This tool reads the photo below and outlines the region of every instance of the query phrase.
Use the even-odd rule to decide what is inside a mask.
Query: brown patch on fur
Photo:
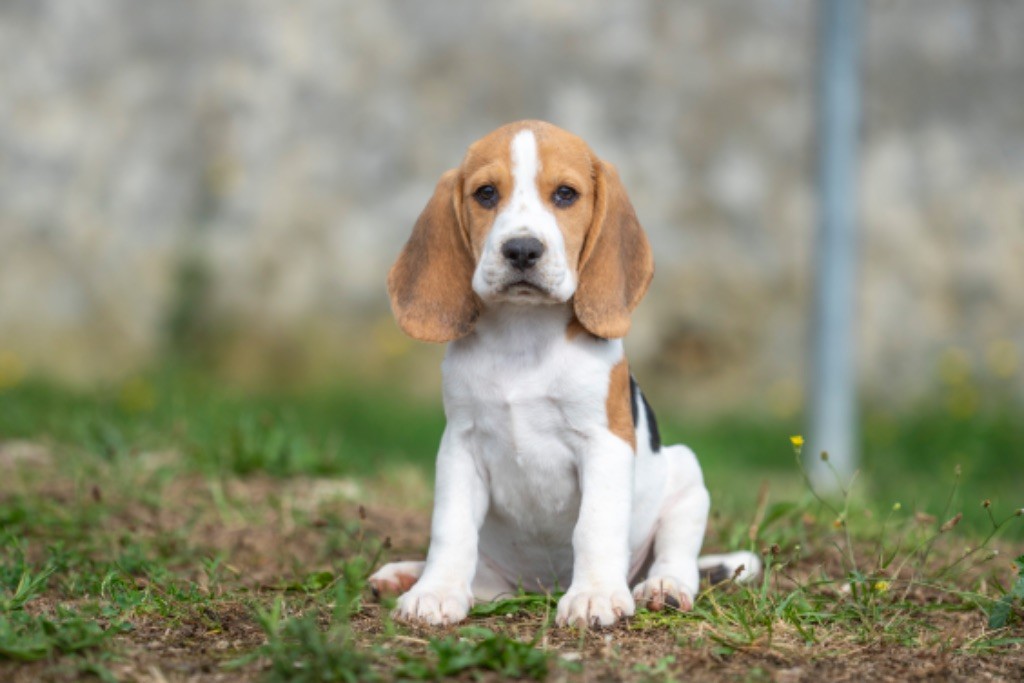
[[[606,401],[606,410],[609,428],[612,433],[629,443],[635,454],[636,448],[635,427],[632,418],[629,373],[627,360],[623,359],[613,367],[610,376],[609,390]]]
[[[513,188],[510,148],[516,129],[511,124],[498,129],[470,145],[460,167],[460,173],[463,179],[460,190],[462,211],[461,216],[465,226],[474,259],[479,259],[488,235],[498,214],[506,207]],[[500,200],[494,207],[484,208],[472,197],[479,187],[487,184],[495,186]]]
[[[471,332],[481,304],[470,286],[475,263],[459,218],[461,202],[459,171],[453,170],[443,174],[432,197],[416,222],[411,236],[389,274],[387,284],[393,312],[399,325],[409,336],[424,341],[445,342],[462,337]]]
[[[593,223],[590,229],[580,258],[579,285],[574,298],[574,310],[583,325],[594,335],[604,338],[622,338],[630,328],[630,315],[646,292],[654,272],[652,251],[617,173],[612,165],[597,160],[596,200]]]
[[[548,124],[539,123],[530,127],[536,137],[540,167],[536,180],[538,194],[546,206],[556,218],[563,240],[568,267],[578,272],[587,235],[593,225],[595,216],[598,164],[596,157],[584,141],[576,136]],[[554,192],[563,184],[577,190],[578,199],[568,207],[556,206],[553,200]]]

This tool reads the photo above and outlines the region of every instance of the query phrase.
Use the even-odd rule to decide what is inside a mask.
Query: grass
[[[602,632],[554,628],[555,596],[523,595],[474,607],[469,621],[457,628],[427,629],[392,623],[387,608],[369,601],[364,579],[384,559],[422,556],[428,538],[426,508],[392,472],[410,469],[424,498],[443,421],[440,409],[383,386],[282,393],[243,393],[195,373],[168,370],[88,393],[31,380],[0,393],[0,646],[0,679],[11,681],[163,678],[238,680],[592,679],[669,680],[696,678],[767,680],[792,669],[821,679],[852,675],[873,679],[988,675],[1017,680],[1024,671],[1024,568],[1020,481],[1010,462],[1024,450],[1024,422],[1007,408],[954,419],[937,408],[895,419],[869,412],[864,432],[865,471],[855,489],[839,499],[819,498],[802,482],[789,441],[797,425],[746,418],[696,424],[665,416],[666,440],[685,440],[700,454],[716,505],[706,544],[709,549],[751,548],[763,554],[768,570],[752,587],[727,584],[703,590],[690,613],[639,611],[634,619]]]
[[[435,407],[399,400],[384,387],[346,388],[298,394],[246,393],[219,385],[216,381],[195,372],[165,372],[131,379],[121,385],[76,392],[41,381],[29,381],[0,394],[0,435],[7,439],[44,437],[99,457],[114,458],[132,451],[165,448],[179,449],[192,466],[208,471],[244,474],[259,471],[281,476],[304,474],[371,474],[386,466],[409,461],[429,465],[432,447],[443,428],[443,419]],[[402,416],[400,429],[396,429],[395,414]]]
[[[0,393],[0,439],[50,440],[96,457],[112,459],[137,451],[171,449],[181,453],[190,468],[229,476],[263,472],[276,476],[318,475],[366,477],[395,466],[411,465],[431,476],[436,446],[444,426],[440,405],[413,400],[394,386],[341,385],[314,391],[283,393],[241,392],[198,372],[165,370],[93,391],[73,391],[41,381],[29,381]],[[883,412],[867,412],[862,433],[864,470],[859,489],[867,499],[939,515],[946,508],[948,488],[935,485],[933,474],[948,482],[959,469],[959,482],[953,503],[965,509],[964,526],[981,531],[988,525],[986,516],[973,508],[987,498],[998,509],[1016,509],[1024,504],[1019,483],[1007,466],[1024,453],[1024,423],[1020,409],[996,403],[975,413],[951,415],[941,404],[896,417]],[[666,443],[686,442],[698,453],[717,507],[733,510],[749,507],[748,490],[766,480],[789,495],[803,491],[788,451],[777,446],[799,431],[799,422],[746,416],[694,422],[664,412],[660,415]]]

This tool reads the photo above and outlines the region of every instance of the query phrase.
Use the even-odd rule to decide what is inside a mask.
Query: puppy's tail
[[[751,582],[761,574],[762,564],[760,558],[753,553],[745,551],[723,554],[705,555],[698,558],[698,567],[702,578],[707,578],[712,585],[731,579],[744,583]]]

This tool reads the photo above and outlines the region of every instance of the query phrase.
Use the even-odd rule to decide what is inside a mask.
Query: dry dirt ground
[[[267,642],[254,610],[280,598],[294,614],[313,605],[311,596],[296,588],[318,571],[334,572],[354,555],[377,557],[377,548],[389,539],[377,560],[422,557],[428,540],[429,510],[420,503],[410,508],[402,502],[419,497],[393,482],[375,485],[323,479],[219,478],[184,473],[170,466],[174,454],[150,454],[131,467],[100,467],[67,475],[52,461],[4,464],[0,509],[22,507],[38,517],[17,522],[28,558],[41,563],[54,542],[101,565],[129,547],[154,560],[173,579],[158,581],[151,570],[134,573],[135,586],[148,597],[143,607],[123,611],[117,618],[131,626],[83,658],[56,657],[30,663],[0,659],[0,680],[15,682],[90,679],[88,662],[98,662],[102,674],[129,681],[250,681],[266,675],[267,659],[257,658],[230,669],[224,665]],[[549,627],[545,609],[526,610],[506,616],[474,616],[470,622],[530,642],[554,653],[547,680],[913,681],[1024,681],[1024,632],[1019,625],[993,634],[977,602],[945,589],[916,586],[896,605],[898,575],[887,597],[845,621],[823,615],[810,640],[785,619],[774,616],[745,628],[726,612],[747,604],[724,589],[704,599],[706,617],[648,613],[606,630],[579,631]],[[424,654],[430,639],[459,633],[457,628],[391,627],[384,608],[367,595],[351,622],[358,646]],[[829,537],[818,547],[802,550],[767,590],[778,599],[794,586],[838,570],[840,550]],[[58,606],[107,600],[110,596],[75,594],[57,572],[45,591],[24,609],[51,614]],[[851,601],[838,581],[820,586],[825,603]],[[1012,580],[1007,564],[958,581]],[[461,674],[463,680],[500,680],[498,673],[477,670]],[[168,585],[187,586],[195,594],[184,605]],[[202,558],[221,557],[218,572],[203,571]],[[386,680],[392,673],[385,657],[373,666]],[[101,624],[116,620],[99,614]]]

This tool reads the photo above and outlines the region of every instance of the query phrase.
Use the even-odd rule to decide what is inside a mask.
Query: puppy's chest
[[[510,510],[521,518],[525,511],[533,510],[548,516],[558,511],[574,514],[579,501],[578,462],[585,454],[589,435],[603,427],[607,377],[602,377],[601,364],[581,354],[555,353],[534,357],[469,353],[446,369],[446,403],[450,419],[459,425],[474,456],[488,475],[493,509],[497,511]]]

